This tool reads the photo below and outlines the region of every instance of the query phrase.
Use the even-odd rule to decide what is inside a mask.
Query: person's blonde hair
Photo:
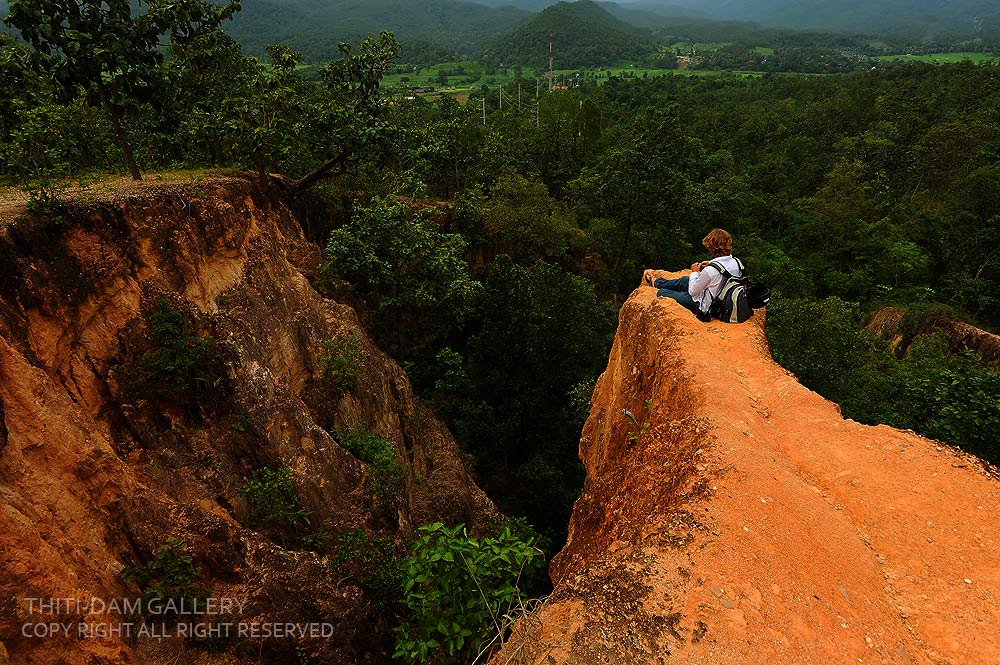
[[[710,231],[705,237],[702,242],[713,258],[728,255],[732,253],[732,236],[727,231],[717,228]]]

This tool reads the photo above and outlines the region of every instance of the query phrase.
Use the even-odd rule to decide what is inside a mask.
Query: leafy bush
[[[403,489],[403,472],[396,458],[392,442],[362,428],[357,428],[339,435],[340,445],[366,464],[367,469],[373,479],[373,489],[384,506],[390,506],[397,500]]]
[[[985,459],[1000,464],[1000,440],[996,437],[1000,427],[1000,372],[991,369],[972,351],[948,355],[946,337],[939,335],[917,337],[911,347],[910,354],[901,364],[896,378],[897,384],[895,400],[904,412],[897,426],[911,428],[927,436],[960,446]]]
[[[217,385],[220,378],[211,379],[207,367],[210,354],[215,340],[209,335],[201,336],[192,331],[193,323],[189,317],[174,309],[166,298],[159,298],[155,304],[155,308],[148,318],[150,328],[157,342],[158,348],[144,356],[141,362],[143,368],[159,373],[167,379],[178,393]]]
[[[157,549],[154,559],[139,567],[127,567],[118,575],[123,581],[136,583],[142,591],[146,608],[153,601],[163,605],[170,601],[178,606],[182,601],[186,608],[196,609],[203,607],[211,592],[195,584],[195,580],[201,573],[201,569],[194,565],[193,558],[187,551],[187,544],[183,539],[168,538],[163,546]]]
[[[411,661],[442,663],[467,662],[502,637],[506,629],[504,616],[526,600],[520,588],[522,580],[544,565],[544,557],[532,539],[521,540],[506,527],[495,537],[474,538],[469,536],[462,524],[448,528],[440,522],[420,527],[424,535],[413,545],[410,557],[403,561],[403,600],[410,613],[410,619],[398,628],[394,657]]]
[[[769,308],[767,335],[775,360],[795,373],[803,384],[841,405],[845,416],[869,424],[882,423],[903,428],[962,447],[988,460],[1000,463],[1000,448],[994,435],[1000,425],[1000,373],[987,367],[973,352],[950,354],[944,335],[920,335],[920,331],[933,326],[950,311],[938,305],[918,307],[904,319],[902,328],[906,335],[916,335],[907,357],[897,362],[886,344],[861,328],[862,317],[857,305],[832,296],[822,301],[777,299]]]
[[[65,189],[66,185],[46,178],[42,178],[34,182],[24,185],[24,191],[28,194],[29,198],[25,208],[29,213],[50,218],[56,225],[63,221],[64,204],[58,198],[60,190]]]
[[[375,313],[375,328],[383,346],[397,357],[406,360],[428,356],[428,363],[447,335],[471,316],[482,286],[469,277],[465,258],[466,244],[461,235],[442,232],[435,218],[441,212],[434,210],[413,210],[389,197],[373,200],[370,206],[357,208],[350,223],[331,232],[325,251],[324,271],[329,278],[345,280]]]
[[[239,493],[247,499],[249,510],[248,522],[250,526],[273,526],[281,530],[283,545],[285,542],[284,533],[290,533],[299,546],[309,549],[321,547],[326,536],[322,531],[310,532],[310,513],[300,504],[292,483],[293,472],[288,466],[275,469],[265,467],[256,473],[256,477],[247,481]]]
[[[352,333],[345,337],[336,339],[328,339],[324,341],[324,350],[315,356],[315,364],[323,379],[334,386],[337,390],[344,391],[356,388],[362,375],[361,362],[360,342],[356,334]]]
[[[398,603],[401,596],[403,580],[400,562],[402,555],[400,547],[387,536],[371,536],[358,528],[341,534],[337,540],[336,552],[332,564],[335,571],[345,579],[353,581],[371,593],[378,610],[385,610]]]
[[[891,392],[893,377],[899,369],[886,344],[862,328],[864,318],[857,304],[844,301],[834,295],[823,300],[779,298],[771,302],[768,309],[767,337],[775,360],[794,373],[803,384],[841,405],[845,416],[867,423],[892,423],[897,421],[896,405],[885,397]]]

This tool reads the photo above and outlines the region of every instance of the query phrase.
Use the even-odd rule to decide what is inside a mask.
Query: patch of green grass
[[[943,63],[958,63],[968,60],[976,64],[991,63],[996,63],[999,57],[988,53],[978,52],[958,52],[956,53],[938,53],[914,55],[912,54],[900,54],[880,56],[876,59],[883,61],[893,61]]]
[[[432,87],[439,91],[466,92],[470,87],[478,87],[485,84],[492,87],[509,83],[517,78],[515,67],[499,68],[490,68],[483,64],[471,61],[441,62],[427,67],[414,67],[409,71],[399,71],[387,74],[381,79],[381,87],[385,89]],[[541,75],[540,71],[536,72],[534,68],[525,66],[521,68],[521,77],[525,80],[533,80],[536,75]],[[443,78],[440,72],[445,72]]]
[[[627,68],[619,67],[594,71],[591,76],[587,77],[577,70],[554,70],[558,85],[562,85],[564,78],[567,83],[571,84],[579,80],[595,80],[599,84],[603,84],[611,77],[640,78],[652,78],[661,76],[684,75],[688,76],[711,77],[730,74],[740,77],[748,77],[753,78],[762,76],[763,72],[723,70],[684,69],[638,68],[629,67]],[[575,74],[582,74],[578,79]]]
[[[690,54],[692,49],[699,53],[716,51],[732,44],[731,42],[686,42],[680,41],[672,44],[668,47],[671,52],[679,50],[684,54]]]

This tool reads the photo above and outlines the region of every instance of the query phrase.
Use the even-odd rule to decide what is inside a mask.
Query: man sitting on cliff
[[[658,289],[658,296],[671,298],[694,313],[702,320],[709,320],[711,304],[723,288],[723,275],[714,267],[709,265],[712,261],[720,263],[734,278],[742,276],[741,264],[732,255],[732,236],[727,231],[716,228],[709,232],[702,242],[712,257],[711,261],[704,261],[692,264],[691,275],[675,279],[653,278],[651,271],[647,270],[644,275],[645,283]]]

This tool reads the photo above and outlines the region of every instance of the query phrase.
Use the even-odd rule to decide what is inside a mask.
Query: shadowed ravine
[[[330,567],[331,548],[318,553],[251,525],[244,483],[263,467],[291,469],[299,499],[316,524],[335,536],[355,529],[402,540],[415,526],[437,520],[479,527],[497,521],[496,509],[474,483],[448,431],[414,398],[406,374],[368,339],[352,308],[321,296],[313,287],[321,255],[279,195],[237,178],[141,187],[69,206],[61,222],[24,216],[4,221],[0,249],[0,663],[93,664],[377,663],[388,662],[393,637],[369,595]],[[521,623],[494,663],[996,663],[1000,657],[999,483],[976,459],[910,433],[843,420],[837,407],[804,387],[771,359],[763,332],[763,312],[743,326],[700,323],[677,305],[640,286],[624,305],[607,369],[597,384],[579,448],[588,478],[571,520],[569,542],[551,563],[555,592],[532,618]],[[233,621],[329,625],[333,634],[312,641],[253,637],[217,641],[133,636],[33,638],[22,626],[52,619],[94,623],[122,621],[117,612],[38,612],[31,599],[135,598],[139,589],[118,574],[151,559],[168,538],[183,538],[215,597],[242,601]],[[162,300],[189,319],[192,333],[214,339],[206,384],[180,394],[142,363],[157,348],[150,320]],[[340,433],[358,426],[390,440],[404,479],[393,497],[380,496],[370,470],[340,444]],[[361,375],[350,389],[324,381],[317,359],[328,339],[358,338]]]

